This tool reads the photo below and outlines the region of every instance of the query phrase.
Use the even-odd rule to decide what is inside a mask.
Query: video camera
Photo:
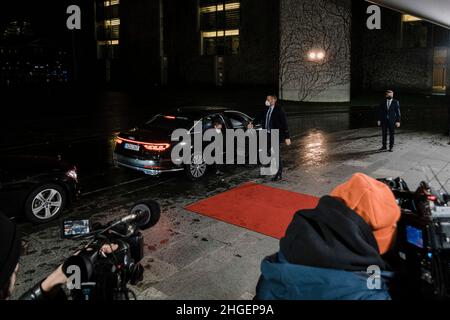
[[[143,236],[140,231],[153,227],[160,219],[160,207],[156,202],[150,201],[133,206],[131,214],[105,225],[97,224],[92,228],[89,220],[64,220],[62,227],[62,237],[74,240],[89,240],[88,244],[78,253],[66,260],[63,266],[63,271],[69,279],[68,288],[74,300],[130,300],[130,295],[136,300],[135,294],[127,288],[127,284],[135,285],[143,279],[143,268],[140,263],[143,257]],[[110,248],[110,250],[102,250],[102,248]]]
[[[421,182],[416,191],[411,191],[405,181],[400,178],[394,179],[388,178],[379,180],[389,186],[402,210],[401,220],[398,225],[397,244],[397,251],[400,263],[400,271],[404,278],[402,282],[406,287],[401,289],[411,298],[417,298],[445,300],[450,299],[450,196],[448,192],[438,193],[427,182]]]

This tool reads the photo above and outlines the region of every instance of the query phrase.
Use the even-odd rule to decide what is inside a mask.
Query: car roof
[[[162,114],[167,115],[171,115],[183,117],[194,118],[201,118],[213,113],[218,113],[227,111],[231,111],[231,109],[226,107],[216,106],[184,106],[177,108],[173,109],[168,112],[165,112]]]

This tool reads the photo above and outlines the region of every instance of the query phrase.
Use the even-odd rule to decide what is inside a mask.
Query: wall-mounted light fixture
[[[324,60],[325,58],[325,52],[322,50],[312,50],[308,52],[307,56],[309,61],[316,62],[320,62]]]

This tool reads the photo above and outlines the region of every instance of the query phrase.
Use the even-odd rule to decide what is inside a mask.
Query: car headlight
[[[66,172],[66,176],[74,180],[78,180],[78,175],[75,167],[74,169],[72,169]]]

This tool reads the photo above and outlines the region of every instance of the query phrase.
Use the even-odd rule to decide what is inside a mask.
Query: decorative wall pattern
[[[322,101],[345,102],[350,100],[351,32],[351,0],[281,0],[280,9],[280,66],[279,75],[280,95],[284,100],[307,101]]]

